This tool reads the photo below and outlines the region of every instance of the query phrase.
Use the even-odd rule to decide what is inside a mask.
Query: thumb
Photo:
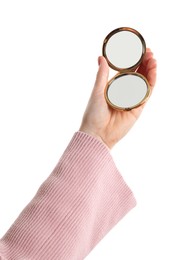
[[[108,81],[109,69],[106,59],[102,56],[101,55],[98,59],[99,66],[99,70],[98,70],[96,79],[93,91],[94,92],[98,93],[103,92],[106,85]]]

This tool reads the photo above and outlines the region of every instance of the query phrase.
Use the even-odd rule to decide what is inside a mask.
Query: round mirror
[[[141,34],[137,31],[131,28],[126,27],[122,27],[115,30],[108,34],[104,41],[103,46],[103,55],[106,59],[108,63],[111,68],[118,71],[127,70],[132,70],[136,69],[141,62],[144,54],[145,54],[146,50],[146,45],[144,39]]]
[[[144,77],[140,74],[131,72],[126,72],[128,73],[124,73],[118,74],[113,78],[110,80],[106,87],[105,93],[105,97],[107,101],[108,104],[112,107],[118,110],[126,110],[126,111],[137,107],[144,103],[147,99],[148,98],[150,93],[150,89],[148,83]]]
[[[140,74],[135,72],[130,72],[136,70],[142,62],[144,55],[146,51],[146,45],[144,39],[141,34],[137,31],[131,28],[127,27],[123,27],[114,30],[108,34],[104,41],[103,46],[103,55],[106,59],[110,67],[115,70],[119,71],[119,73],[109,81],[105,89],[105,98],[108,104],[113,108],[119,110],[124,110],[128,111],[141,105],[149,98],[150,88],[149,84],[144,76]]]

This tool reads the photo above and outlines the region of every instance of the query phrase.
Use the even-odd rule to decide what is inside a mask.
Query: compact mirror
[[[126,111],[132,109],[141,105],[146,101],[149,96],[150,92],[150,88],[146,78],[142,75],[135,72],[141,63],[143,58],[146,51],[146,45],[144,39],[141,34],[137,31],[131,28],[126,27],[122,27],[114,30],[108,34],[103,43],[103,55],[106,59],[110,67],[118,72],[107,84],[105,91],[105,97],[108,104],[113,108],[119,110],[124,110]]]

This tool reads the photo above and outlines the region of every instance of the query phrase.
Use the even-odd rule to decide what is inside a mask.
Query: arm
[[[131,191],[122,178],[116,167],[110,154],[110,149],[128,132],[140,115],[144,106],[136,108],[127,112],[122,112],[116,111],[108,107],[104,99],[103,91],[108,79],[108,66],[104,58],[100,56],[99,61],[99,69],[94,87],[86,110],[84,115],[80,129],[73,137],[70,143],[53,171],[46,181],[42,184],[34,198],[23,211],[15,222],[5,235],[0,241],[0,260],[31,260],[67,259],[80,260],[85,258],[92,249],[127,212],[135,206],[135,200]],[[153,89],[156,77],[156,63],[150,50],[148,50],[138,72],[145,75]]]

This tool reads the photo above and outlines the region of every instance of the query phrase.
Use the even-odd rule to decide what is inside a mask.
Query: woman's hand
[[[104,90],[106,85],[108,81],[109,68],[105,58],[101,56],[98,60],[99,65],[99,69],[97,75],[94,87],[92,93],[82,120],[81,126],[79,130],[94,136],[104,142],[110,149],[121,139],[127,134],[130,129],[134,124],[139,117],[146,103],[139,107],[128,111],[119,111],[115,110],[108,106],[105,99],[104,94]],[[153,89],[156,81],[156,61],[153,57],[153,54],[150,49],[147,49],[146,53],[142,62],[137,72],[145,76],[150,84],[151,90]]]

